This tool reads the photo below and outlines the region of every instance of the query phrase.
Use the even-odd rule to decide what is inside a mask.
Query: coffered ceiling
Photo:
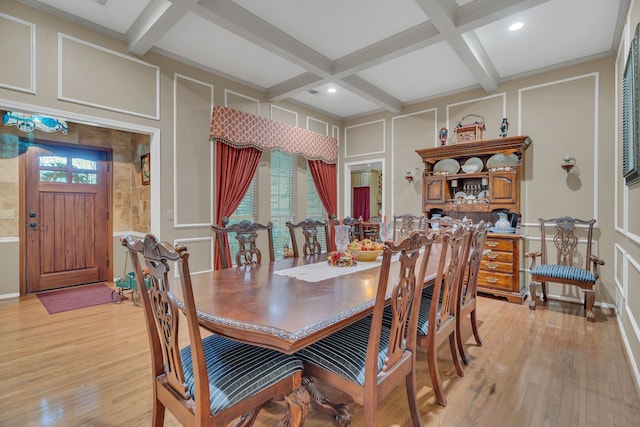
[[[406,105],[460,91],[479,87],[490,94],[503,81],[612,54],[616,50],[629,0],[263,0],[19,0],[30,5],[124,40],[133,56],[154,51],[263,91],[270,101],[289,100],[343,119],[383,110],[400,113]],[[519,31],[509,31],[509,26],[518,21],[524,25]]]

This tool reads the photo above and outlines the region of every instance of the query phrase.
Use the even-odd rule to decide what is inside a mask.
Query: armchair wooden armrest
[[[599,270],[599,266],[604,265],[605,265],[605,261],[601,259],[594,255],[590,255],[590,261],[592,264],[593,273],[596,279],[596,280],[600,277]]]
[[[536,252],[528,252],[523,255],[526,257],[530,257],[531,259],[531,263],[529,267],[529,269],[533,269],[531,268],[535,267],[536,259],[537,257],[541,257],[542,256],[542,252],[540,251]]]

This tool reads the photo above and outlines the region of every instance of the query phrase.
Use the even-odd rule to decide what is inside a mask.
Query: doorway
[[[354,207],[354,187],[361,187],[361,183],[355,182],[352,178],[353,174],[376,171],[379,175],[379,182],[373,182],[375,191],[369,190],[370,196],[377,194],[378,185],[380,190],[379,203],[375,209],[369,209],[369,216],[378,216],[379,212],[384,216],[385,204],[384,202],[385,198],[384,182],[385,176],[384,163],[384,159],[370,159],[357,162],[344,163],[344,185],[343,189],[344,199],[344,212],[345,216],[355,216]],[[370,180],[366,186],[372,186]]]
[[[24,263],[26,294],[46,290],[81,284],[108,281],[113,275],[111,261],[112,246],[111,203],[112,159],[111,150],[55,144],[45,141],[32,142],[20,139],[20,174],[23,185],[20,214],[25,226],[20,240]]]

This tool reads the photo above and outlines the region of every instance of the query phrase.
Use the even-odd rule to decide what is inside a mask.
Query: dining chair
[[[381,233],[380,231],[381,227],[381,222],[363,222],[362,224],[363,230],[363,234],[365,239],[369,239],[376,242],[382,242]]]
[[[121,238],[121,244],[128,249],[141,294],[151,353],[153,390],[153,401],[152,426],[162,427],[166,408],[185,426],[224,425],[239,417],[238,424],[251,426],[265,402],[287,395],[288,411],[284,418],[300,426],[308,408],[293,403],[295,394],[300,392],[302,363],[299,358],[272,350],[230,340],[216,334],[202,338],[198,321],[188,262],[189,254],[186,247],[180,245],[175,248],[164,242],[159,242],[154,235],[147,234],[144,239],[134,240],[126,235]],[[171,291],[170,266],[177,264],[179,281],[184,301],[177,300]],[[190,345],[180,349],[179,342],[180,310],[184,312]],[[148,291],[144,283],[139,255],[143,257],[150,279],[150,287]]]
[[[407,236],[413,231],[415,231],[421,228],[420,224],[423,220],[425,216],[418,216],[410,214],[404,214],[395,216],[394,214],[392,224],[393,230],[392,237],[395,242],[396,240]]]
[[[239,249],[235,256],[236,265],[239,266],[257,264],[261,263],[262,258],[262,254],[256,245],[256,241],[258,237],[258,231],[265,230],[267,235],[269,255],[270,262],[275,260],[273,232],[273,223],[269,222],[265,225],[246,220],[242,220],[235,224],[229,225],[229,217],[223,217],[222,221],[222,225],[214,224],[211,227],[214,233],[223,268],[231,267],[231,261],[232,257],[230,252],[229,235],[234,235],[238,242]]]
[[[469,224],[459,224],[449,228],[444,228],[435,233],[427,233],[435,238],[440,244],[441,249],[437,273],[433,285],[427,287],[423,290],[418,317],[417,334],[417,342],[419,347],[426,350],[430,377],[437,401],[441,406],[446,406],[447,402],[439,372],[437,353],[438,348],[442,342],[448,339],[454,366],[459,376],[465,376],[458,353],[456,319],[458,308],[460,285],[466,262],[471,233]]]
[[[349,242],[353,242],[355,240],[360,240],[360,241],[364,239],[364,235],[363,222],[362,218],[355,218],[348,216],[343,218],[342,223],[345,226],[349,226]],[[334,216],[332,218],[332,224],[335,226],[340,225],[340,220]]]
[[[293,254],[294,257],[300,257],[300,251],[297,243],[296,230],[300,229],[305,239],[302,248],[302,253],[304,256],[311,255],[319,255],[322,251],[322,247],[318,239],[318,233],[320,230],[324,230],[324,237],[326,245],[326,251],[331,253],[330,239],[329,234],[328,221],[315,220],[311,218],[307,218],[299,223],[293,223],[287,220],[286,225],[289,229],[292,246]]]
[[[416,346],[418,313],[421,293],[434,239],[417,232],[396,244],[387,240],[383,250],[377,289],[372,314],[295,353],[304,360],[304,378],[312,378],[349,394],[357,404],[364,405],[365,425],[369,427],[377,425],[379,403],[400,383],[405,383],[409,409],[414,427],[424,425],[419,414],[416,391]],[[330,413],[339,418],[343,407],[324,400],[321,411]],[[392,317],[391,328],[382,325],[385,307],[389,304]],[[392,257],[398,257],[398,262],[392,265]]]
[[[547,301],[546,282],[554,282],[577,286],[584,292],[584,300],[585,314],[587,321],[596,321],[592,310],[596,299],[594,287],[600,275],[598,266],[605,265],[605,261],[592,254],[593,230],[596,220],[583,220],[566,216],[550,219],[539,218],[541,250],[537,252],[529,252],[524,255],[531,258],[530,270],[531,278],[529,289],[531,296],[529,308],[535,310],[537,301],[536,290],[538,286],[542,285],[543,301]],[[576,234],[578,226],[586,229],[585,249],[586,253],[582,260],[577,250],[578,240]],[[546,237],[547,226],[555,228],[553,243],[555,247],[555,263],[552,259],[552,251],[547,250]],[[536,266],[536,260],[540,256],[540,264]]]
[[[469,364],[470,360],[469,355],[462,341],[462,336],[461,332],[462,320],[469,315],[473,334],[478,346],[482,346],[482,340],[480,337],[477,324],[477,314],[476,310],[477,302],[477,293],[478,279],[481,261],[483,257],[484,247],[488,232],[491,224],[481,221],[472,226],[468,254],[465,269],[463,272],[463,279],[460,286],[458,312],[456,316],[456,336],[458,349],[464,364]]]

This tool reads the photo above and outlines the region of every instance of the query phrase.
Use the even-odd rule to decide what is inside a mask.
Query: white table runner
[[[349,267],[336,267],[329,265],[327,261],[311,264],[299,266],[276,271],[273,273],[294,278],[310,282],[317,282],[373,268],[381,266],[381,258],[373,262],[358,262],[354,265]]]

